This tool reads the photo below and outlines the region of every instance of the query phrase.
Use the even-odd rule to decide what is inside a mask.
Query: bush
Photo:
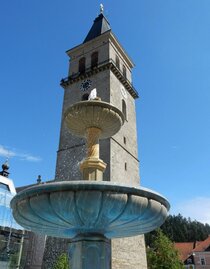
[[[65,253],[64,253],[60,255],[55,263],[55,266],[54,264],[53,269],[70,269],[68,255]]]
[[[164,235],[162,231],[159,228],[153,238],[153,241],[150,248],[147,248],[147,256],[148,268],[151,269],[182,269],[184,268],[183,264],[180,260],[179,258],[178,251],[175,249],[173,244],[166,235]]]

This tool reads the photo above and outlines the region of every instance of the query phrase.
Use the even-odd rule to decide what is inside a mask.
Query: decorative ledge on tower
[[[104,8],[102,4],[100,4],[100,15],[95,19],[93,24],[84,41],[83,44],[105,33],[106,32],[111,30],[110,24],[106,18],[103,13],[104,9]]]
[[[111,59],[109,59],[103,62],[99,62],[97,67],[93,69],[91,67],[87,68],[83,74],[80,74],[80,72],[74,74],[65,78],[62,78],[60,82],[60,84],[64,89],[70,85],[81,80],[88,78],[94,74],[98,73],[106,69],[110,69],[121,82],[131,95],[135,99],[139,97],[138,91],[137,91],[132,83],[126,78],[124,76],[121,70],[117,67],[115,62]]]

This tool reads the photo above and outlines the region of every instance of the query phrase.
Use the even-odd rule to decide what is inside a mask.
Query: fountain
[[[66,181],[41,184],[29,188],[19,193],[12,199],[11,204],[14,217],[19,224],[29,230],[51,236],[72,239],[69,250],[71,269],[107,269],[111,268],[110,239],[133,236],[147,233],[160,226],[164,221],[170,206],[167,200],[159,194],[148,189],[126,186],[107,181],[103,181],[103,173],[106,168],[106,164],[99,157],[99,139],[104,139],[112,136],[119,131],[124,122],[124,117],[122,112],[111,104],[101,101],[98,97],[94,100],[77,102],[68,108],[65,113],[64,119],[69,129],[73,134],[87,139],[87,158],[79,165],[83,176],[83,180],[73,181]]]

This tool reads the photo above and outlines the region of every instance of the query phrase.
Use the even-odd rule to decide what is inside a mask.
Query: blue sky
[[[142,186],[156,190],[168,198],[172,207],[171,213],[181,212],[184,216],[210,223],[210,183],[210,46],[210,0],[148,0],[118,1],[104,0],[104,12],[110,23],[113,31],[136,65],[133,71],[133,82],[140,95],[136,103],[137,107],[138,141]],[[36,181],[37,175],[41,174],[44,181],[54,178],[56,155],[58,147],[63,90],[59,85],[60,78],[66,77],[68,68],[68,58],[65,53],[66,50],[82,42],[90,28],[94,19],[98,15],[100,1],[72,1],[62,0],[58,1],[40,0],[33,1],[20,0],[16,1],[0,1],[0,35],[1,39],[0,48],[0,85],[1,101],[0,110],[1,120],[0,143],[0,161],[4,162],[6,155],[10,156],[11,176],[16,186],[32,183]]]

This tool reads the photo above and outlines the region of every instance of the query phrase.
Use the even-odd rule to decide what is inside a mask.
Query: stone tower
[[[92,89],[97,88],[97,94],[102,100],[111,103],[123,111],[126,120],[124,125],[118,133],[113,137],[100,142],[100,158],[108,164],[104,176],[104,180],[138,186],[140,181],[139,176],[139,162],[137,154],[137,146],[136,123],[135,100],[139,96],[132,84],[132,76],[131,72],[134,65],[132,61],[112,32],[109,23],[103,14],[103,9],[100,14],[95,20],[83,43],[67,51],[67,54],[70,58],[70,64],[67,78],[61,80],[61,85],[64,89],[63,113],[68,107],[76,102],[87,99]],[[85,141],[70,134],[62,119],[60,135],[60,140],[57,158],[56,173],[55,180],[77,180],[82,178],[79,168],[80,161],[84,158],[85,152]],[[112,268],[115,269],[140,269],[147,268],[144,241],[143,236],[129,238],[112,240]]]

